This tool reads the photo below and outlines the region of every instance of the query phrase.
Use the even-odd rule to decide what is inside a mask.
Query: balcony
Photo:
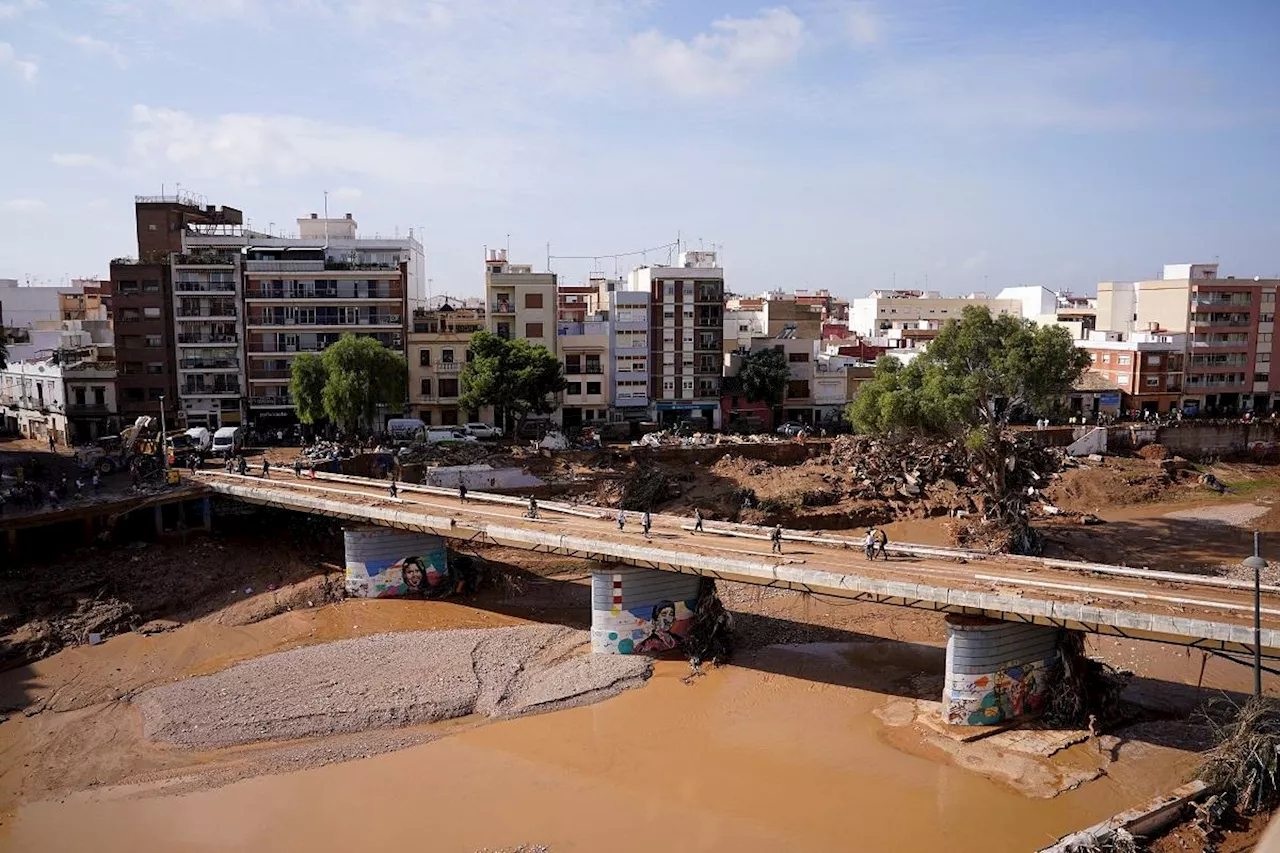
[[[1244,379],[1226,380],[1197,381],[1193,376],[1185,381],[1185,387],[1187,391],[1199,391],[1213,389],[1226,389],[1226,390],[1243,388],[1246,384]]]
[[[113,408],[104,403],[100,404],[96,403],[69,403],[66,408],[66,414],[69,416],[107,416],[113,414]]]
[[[1213,347],[1249,348],[1249,343],[1248,336],[1242,335],[1232,339],[1192,339],[1191,344],[1192,348]]]
[[[346,328],[353,327],[400,327],[402,324],[400,315],[376,315],[353,320],[335,317],[320,317],[300,319],[295,317],[281,317],[261,315],[249,315],[248,322],[249,326],[269,327],[313,328],[332,327]]]
[[[249,398],[249,402],[252,407],[261,408],[293,408],[294,404],[290,395],[275,395],[273,396],[255,396]]]
[[[326,268],[325,261],[318,260],[250,260],[245,262],[246,272],[321,272]]]
[[[290,380],[292,374],[290,370],[272,369],[268,370],[250,368],[249,375],[251,381],[258,380]]]
[[[241,393],[240,386],[236,383],[201,385],[188,383],[180,386],[179,391],[182,396],[231,397],[239,397]]]
[[[210,358],[180,358],[178,364],[179,370],[237,370],[240,362],[236,359]]]
[[[1247,313],[1201,313],[1203,314],[1192,314],[1190,323],[1193,328],[1248,327],[1252,325],[1251,316]]]
[[[215,320],[224,319],[233,320],[239,315],[235,306],[228,305],[208,308],[187,308],[179,307],[175,315],[180,319],[187,320],[198,319]]]
[[[234,344],[238,343],[238,335],[233,333],[191,333],[187,334],[177,334],[178,344],[185,344],[189,345],[194,344]]]
[[[1248,359],[1242,354],[1226,356],[1193,356],[1189,366],[1194,369],[1206,369],[1232,367],[1242,367],[1248,363]]]
[[[255,287],[246,291],[246,299],[253,300],[313,301],[320,301],[327,305],[329,300],[335,303],[347,301],[392,300],[399,301],[403,295],[403,289],[397,284],[393,286],[387,286],[361,290],[356,288],[322,288],[304,289]]]
[[[174,286],[174,292],[179,295],[190,293],[234,293],[236,289],[236,282],[211,282],[189,281],[175,281]]]
[[[436,373],[456,373],[460,372],[463,366],[463,362],[442,362],[444,361],[438,363],[435,367]]]
[[[499,300],[492,303],[490,307],[490,312],[494,314],[508,314],[512,315],[516,313],[515,302],[506,300]]]
[[[1204,307],[1208,308],[1223,307],[1250,307],[1252,303],[1251,294],[1228,294],[1206,293],[1204,294],[1194,294],[1191,301],[1193,307]]]
[[[248,346],[248,352],[255,353],[286,355],[290,355],[302,352],[320,352],[328,345],[314,344],[305,345],[295,344],[283,344],[276,342],[261,343],[257,342],[250,342]]]

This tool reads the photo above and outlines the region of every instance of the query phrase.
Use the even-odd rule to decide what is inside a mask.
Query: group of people
[[[868,560],[874,560],[877,556],[883,560],[888,560],[886,550],[888,542],[888,536],[882,528],[869,528],[863,542],[864,550]]]
[[[47,470],[33,458],[25,464],[15,465],[12,469],[14,484],[6,489],[0,489],[0,516],[8,505],[22,510],[39,508],[47,504],[56,509],[64,500],[82,498],[86,487],[91,487],[95,495],[101,488],[101,477],[95,469],[91,474],[78,476],[72,481],[65,473],[55,480],[52,475],[45,481],[41,477]]]

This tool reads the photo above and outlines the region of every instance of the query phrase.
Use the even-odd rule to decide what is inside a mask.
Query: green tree
[[[375,339],[347,334],[318,355],[305,353],[296,356],[291,369],[290,387],[300,420],[309,424],[324,417],[346,430],[354,430],[362,424],[372,425],[380,404],[398,409],[403,404],[406,394],[407,367],[403,356],[384,347]]]
[[[997,513],[1009,524],[1022,528],[1015,536],[1029,537],[1021,496],[1008,480],[1016,459],[1016,446],[1008,429],[1010,417],[1019,413],[1041,411],[1070,390],[1090,362],[1087,353],[1075,347],[1068,332],[1060,326],[1038,326],[1030,321],[1006,315],[993,317],[987,309],[970,305],[959,320],[949,320],[925,352],[905,367],[893,357],[883,356],[877,362],[874,378],[863,386],[847,411],[848,420],[861,432],[882,434],[908,430],[937,436],[962,437],[974,460],[974,469],[992,500],[988,514]]]
[[[739,383],[748,400],[754,402],[758,401],[767,403],[771,408],[782,405],[790,373],[787,355],[782,351],[770,347],[749,354],[743,357],[738,376]]]
[[[325,366],[319,353],[299,353],[294,359],[291,366],[290,391],[300,422],[308,424],[313,424],[325,418],[323,395],[327,377]]]
[[[506,427],[513,418],[517,435],[529,415],[551,413],[556,407],[555,395],[566,387],[561,362],[544,346],[531,344],[525,339],[507,340],[487,332],[476,332],[468,343],[473,357],[461,374],[462,393],[459,402],[464,409],[476,410],[485,405],[494,406]]]

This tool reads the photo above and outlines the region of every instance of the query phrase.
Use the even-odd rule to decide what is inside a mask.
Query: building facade
[[[485,329],[485,315],[482,308],[454,308],[446,302],[438,310],[414,310],[408,339],[409,393],[409,411],[429,426],[456,426],[471,420],[471,414],[460,408],[459,399],[461,392],[461,372],[471,359],[469,344],[472,333]]]
[[[523,338],[533,344],[541,344],[553,353],[557,353],[556,325],[558,312],[557,278],[554,273],[534,273],[531,266],[509,264],[505,250],[490,250],[486,258],[485,271],[487,331],[505,339]]]
[[[1095,331],[1076,345],[1091,355],[1090,371],[1100,376],[1121,392],[1120,410],[1158,414],[1178,410],[1182,404],[1187,344],[1187,335],[1180,333],[1102,332]]]
[[[627,290],[647,292],[650,298],[649,359],[650,393],[659,423],[674,424],[691,419],[700,419],[713,428],[719,428],[721,420],[720,396],[723,357],[724,274],[713,251],[687,251],[681,253],[676,267],[640,267],[632,271],[627,280]]]
[[[650,295],[648,291],[626,290],[626,281],[603,279],[598,282],[598,303],[609,318],[608,356],[612,383],[612,420],[639,421],[649,417],[650,359],[649,325],[650,321]]]
[[[986,307],[993,315],[1006,314],[1021,316],[1023,301],[1019,298],[1000,299],[977,293],[962,297],[942,297],[937,291],[905,290],[878,290],[865,297],[851,300],[849,315],[850,330],[856,334],[871,338],[880,337],[890,330],[918,328],[922,320],[940,324],[949,319],[959,319],[966,307],[973,306]]]

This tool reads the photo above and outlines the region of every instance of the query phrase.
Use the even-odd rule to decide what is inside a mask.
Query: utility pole
[[[162,470],[166,472],[165,479],[167,483],[168,455],[166,440],[165,395],[160,395],[159,399],[160,405],[161,431],[160,442],[160,446],[162,457]]]
[[[1254,530],[1254,554],[1242,562],[1246,568],[1252,568],[1254,572],[1254,618],[1253,635],[1254,657],[1254,697],[1261,697],[1262,693],[1261,632],[1261,570],[1267,567],[1267,563],[1260,555],[1260,537],[1259,532]]]

